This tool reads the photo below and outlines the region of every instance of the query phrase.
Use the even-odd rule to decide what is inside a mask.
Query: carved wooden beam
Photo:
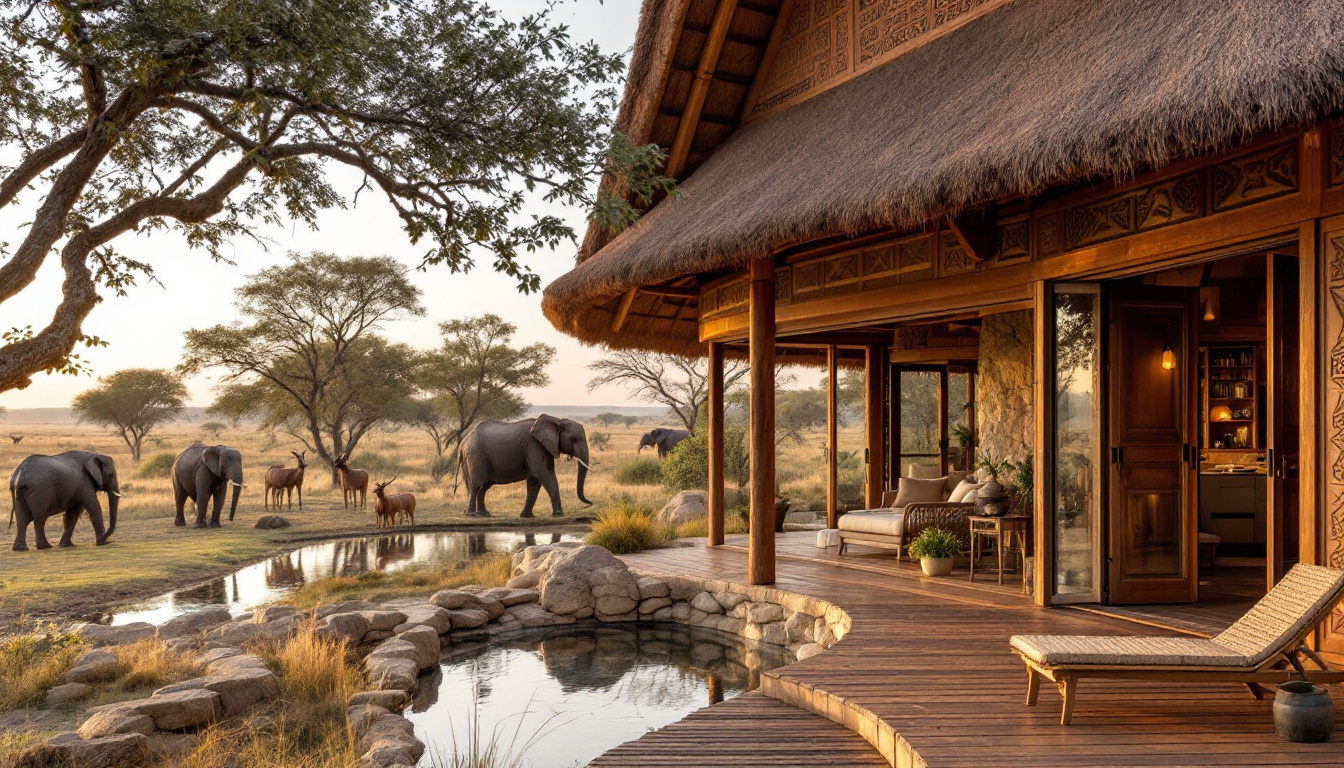
[[[646,286],[636,289],[641,293],[669,298],[698,299],[699,295],[699,289],[694,287],[672,286]]]
[[[679,179],[685,169],[685,164],[707,95],[732,19],[737,7],[737,0],[719,0],[715,15],[703,47],[694,80],[691,85],[675,138],[669,152],[664,171],[666,175]]]
[[[994,241],[994,210],[990,208],[982,211],[968,213],[955,217],[949,217],[948,225],[955,238],[975,262],[984,262],[992,258]]]

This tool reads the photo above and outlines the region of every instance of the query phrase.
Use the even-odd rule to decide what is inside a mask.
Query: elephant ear
[[[84,466],[85,471],[90,477],[96,490],[100,491],[104,490],[105,477],[104,476],[104,469],[99,456],[91,456],[86,462]]]
[[[202,461],[211,472],[218,477],[223,477],[222,463],[222,455],[218,446],[206,448],[203,452],[202,457]]]
[[[544,414],[537,417],[530,431],[531,437],[536,440],[554,457],[558,456],[560,451],[559,438],[560,423],[555,418]]]

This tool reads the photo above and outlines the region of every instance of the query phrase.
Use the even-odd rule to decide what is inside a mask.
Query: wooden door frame
[[[904,454],[901,450],[901,433],[900,374],[907,371],[936,373],[940,374],[938,416],[938,452],[940,472],[945,475],[949,473],[948,456],[950,449],[950,422],[948,408],[949,376],[954,373],[966,373],[971,377],[969,385],[970,395],[974,398],[977,385],[978,363],[961,359],[938,363],[911,363],[891,362],[888,367],[887,383],[889,442],[887,454],[889,476],[894,484],[903,475],[902,466]],[[973,437],[973,450],[978,438],[976,423],[976,408],[972,406],[969,416]],[[908,454],[913,456],[926,457],[931,454]]]

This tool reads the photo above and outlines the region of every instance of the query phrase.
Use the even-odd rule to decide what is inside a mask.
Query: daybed
[[[850,542],[896,550],[896,559],[900,562],[902,550],[925,528],[936,526],[952,531],[961,541],[964,552],[970,548],[968,517],[975,512],[974,493],[982,485],[965,471],[937,477],[907,477],[899,479],[898,490],[884,493],[881,509],[848,512],[839,518],[838,528],[839,544],[837,554],[843,555]],[[920,474],[920,468],[911,466],[912,474]]]

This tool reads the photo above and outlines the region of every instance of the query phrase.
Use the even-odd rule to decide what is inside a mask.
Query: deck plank
[[[822,693],[867,711],[889,727],[929,766],[1014,766],[1344,765],[1344,732],[1325,744],[1287,744],[1274,735],[1270,701],[1257,702],[1234,684],[1184,684],[1083,680],[1072,726],[1059,726],[1060,698],[1050,685],[1043,688],[1038,707],[1023,706],[1026,677],[1022,663],[1008,650],[1009,635],[1033,633],[1106,634],[1169,634],[1163,630],[1082,611],[1037,608],[1007,585],[970,585],[964,580],[930,580],[879,557],[857,557],[852,564],[832,558],[807,556],[805,533],[782,535],[776,587],[829,600],[849,611],[854,627],[845,639],[826,652],[767,674],[782,684],[801,686],[816,702]],[[699,711],[680,722],[609,752],[593,766],[717,765],[721,766],[870,765],[881,757],[854,733],[815,715],[754,693]],[[745,582],[746,552],[734,546],[711,549],[695,545],[627,555],[630,566],[652,573],[677,573]]]

